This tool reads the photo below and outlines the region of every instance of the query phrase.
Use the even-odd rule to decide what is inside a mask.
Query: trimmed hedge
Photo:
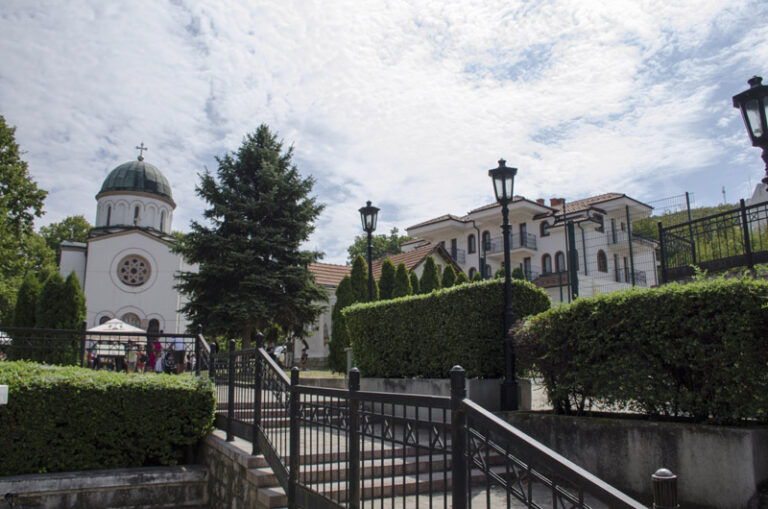
[[[452,365],[461,365],[470,377],[495,377],[503,375],[503,281],[486,281],[458,286],[424,295],[416,295],[375,303],[356,304],[343,310],[356,362],[364,377],[415,377],[446,378]],[[517,319],[549,309],[550,302],[546,293],[528,282],[512,281],[513,309]]]
[[[215,402],[210,380],[185,376],[157,375],[131,375],[71,367],[49,366],[20,361],[0,363],[0,384],[9,385],[9,402],[0,409],[0,475],[87,470],[175,464],[183,459],[184,446],[195,444],[212,430]]]
[[[671,284],[658,288],[633,290],[580,299],[529,319],[517,333],[518,359],[522,367],[540,373],[555,411],[561,413],[582,413],[593,403],[615,405],[652,416],[668,416],[720,423],[735,423],[750,419],[768,421],[768,281],[742,279],[700,281],[684,285]]]

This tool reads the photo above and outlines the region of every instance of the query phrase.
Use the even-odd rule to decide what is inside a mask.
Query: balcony
[[[466,261],[466,251],[462,249],[456,249],[452,248],[447,250],[449,251],[449,252],[455,261],[459,264],[464,264]]]
[[[523,235],[515,234],[510,234],[510,250],[525,249],[534,251],[537,250],[537,238],[535,234],[528,233]],[[503,236],[499,236],[490,239],[490,243],[486,246],[487,254],[503,253],[504,245],[503,240]]]

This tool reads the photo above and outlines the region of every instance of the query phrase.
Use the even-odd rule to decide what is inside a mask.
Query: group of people
[[[133,373],[171,373],[180,374],[186,371],[194,371],[196,361],[194,353],[187,354],[184,338],[178,337],[171,338],[165,346],[155,337],[149,339],[146,345],[131,340],[126,344],[109,341],[97,342],[90,346],[87,351],[87,366],[92,369],[103,369]]]

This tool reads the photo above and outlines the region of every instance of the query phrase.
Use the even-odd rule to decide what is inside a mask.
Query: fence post
[[[695,242],[692,223],[692,219],[690,197],[689,192],[685,192],[687,213],[688,220],[689,236],[691,245],[692,253],[692,262],[695,266],[697,262],[696,257],[696,251]]]
[[[257,349],[254,356],[254,381],[253,388],[254,392],[253,403],[253,419],[252,442],[252,454],[255,455],[259,453],[258,440],[258,434],[261,418],[262,386],[262,375],[261,351],[264,341],[264,335],[260,332],[256,334]]]
[[[360,387],[360,374],[357,368],[349,369],[348,386],[350,393],[348,412],[349,432],[349,454],[348,459],[349,477],[349,494],[348,505],[350,509],[356,509],[360,507],[361,493],[360,439],[359,426],[359,400],[356,394]]]
[[[746,209],[745,200],[741,198],[740,203],[740,208],[742,227],[744,238],[745,253],[747,258],[747,264],[749,269],[752,270],[754,266],[752,252],[751,247],[750,234],[750,230],[747,221]]]
[[[677,476],[673,474],[670,470],[664,468],[660,468],[652,475],[653,493],[653,509],[677,509],[680,507],[677,501]]]
[[[80,358],[80,364],[79,362],[80,368],[84,366],[85,351],[86,339],[87,321],[83,321],[81,325]]]
[[[451,392],[451,436],[452,484],[452,509],[467,509],[467,472],[465,450],[465,433],[466,415],[461,403],[466,396],[465,371],[461,366],[457,365],[450,369]]]
[[[229,344],[228,367],[228,381],[227,418],[226,441],[234,441],[234,436],[232,431],[235,412],[235,388],[234,384],[235,378],[235,371],[234,367],[235,355],[235,350],[236,344],[234,339],[230,339]]]
[[[658,228],[660,248],[661,266],[661,280],[662,284],[667,283],[666,262],[666,255],[664,241],[664,230],[661,220],[657,224]]]
[[[296,387],[299,383],[299,368],[295,366],[291,369],[291,380],[289,410],[290,436],[289,434],[289,477],[287,497],[288,501],[288,507],[292,509],[296,508],[296,494],[299,477],[300,461],[300,448],[299,439],[300,435],[299,408],[299,393]]]
[[[201,364],[200,351],[202,331],[202,325],[198,324],[196,331],[194,351],[195,357],[195,375],[199,377],[200,375]]]

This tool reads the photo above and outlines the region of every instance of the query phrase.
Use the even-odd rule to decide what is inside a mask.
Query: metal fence
[[[201,327],[196,334],[181,334],[111,331],[89,332],[84,326],[78,330],[3,327],[0,337],[0,359],[17,360],[26,360],[51,364],[73,365],[95,369],[129,372],[160,372],[173,373],[194,371],[198,376],[201,370],[208,370],[210,359],[210,347],[203,336]]]
[[[694,266],[707,270],[720,270],[739,267],[752,269],[755,264],[768,262],[768,201],[747,206],[742,198],[738,208],[666,227],[658,223],[661,253],[661,270],[663,282],[688,278],[694,273]]]
[[[218,391],[217,427],[226,430],[228,441],[237,436],[252,441],[254,454],[263,453],[286,493],[289,507],[346,507],[350,508],[421,507],[506,507],[639,508],[643,506],[467,399],[463,369],[455,367],[451,372],[452,397],[401,394],[361,391],[358,370],[350,370],[347,390],[302,385],[296,367],[288,378],[263,348],[235,351],[232,343],[229,352],[213,355],[211,376]]]

